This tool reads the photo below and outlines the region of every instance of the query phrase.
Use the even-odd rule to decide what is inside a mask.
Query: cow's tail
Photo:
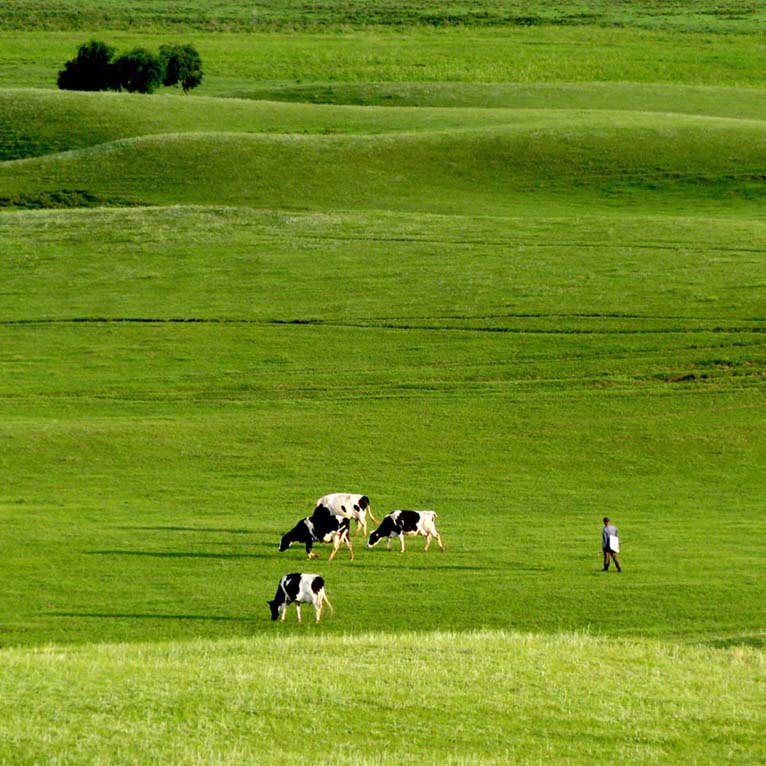
[[[373,513],[370,505],[367,506],[367,511],[369,514],[372,520],[376,525],[380,525],[381,522],[377,519],[376,518]]]
[[[322,588],[321,592],[321,596],[322,600],[326,603],[330,610],[331,614],[334,614],[334,609],[327,596],[326,592],[324,588]]]

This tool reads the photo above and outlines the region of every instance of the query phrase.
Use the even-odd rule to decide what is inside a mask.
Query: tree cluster
[[[65,63],[64,69],[59,72],[57,81],[60,89],[87,91],[112,90],[145,93],[150,93],[160,86],[180,86],[185,93],[199,85],[203,78],[201,57],[191,44],[161,45],[158,56],[143,48],[136,48],[116,58],[114,48],[101,41],[92,40],[80,46],[75,58]]]

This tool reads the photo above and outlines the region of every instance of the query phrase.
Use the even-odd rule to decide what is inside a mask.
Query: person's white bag
[[[609,535],[609,547],[612,552],[618,553],[620,549],[619,540],[618,535]]]

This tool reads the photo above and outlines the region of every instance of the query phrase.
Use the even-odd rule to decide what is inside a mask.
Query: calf
[[[374,516],[371,510],[369,498],[365,495],[345,493],[332,493],[319,498],[316,503],[316,507],[324,506],[337,516],[354,519],[357,523],[356,532],[367,536],[367,512],[376,524],[380,523]]]
[[[303,573],[292,573],[284,576],[280,579],[275,598],[267,603],[271,610],[271,618],[274,622],[278,619],[285,621],[287,606],[295,602],[298,622],[301,622],[301,603],[309,603],[314,606],[316,617],[316,622],[320,621],[323,604],[327,604],[333,614],[334,610],[325,592],[325,581],[320,575]]]
[[[381,539],[386,538],[387,542],[387,549],[390,550],[391,538],[398,536],[401,544],[401,552],[405,551],[404,537],[420,535],[426,537],[425,552],[429,548],[432,537],[435,537],[442,552],[444,551],[444,546],[435,525],[436,512],[428,510],[419,511],[407,510],[396,510],[384,517],[379,527],[371,533],[367,548],[373,548]]]
[[[350,552],[350,560],[355,559],[349,533],[351,520],[334,515],[325,506],[318,506],[311,517],[307,517],[299,521],[294,528],[282,537],[279,549],[281,553],[286,550],[294,543],[300,543],[305,545],[307,555],[309,559],[318,557],[312,551],[314,542],[332,542],[333,550],[329,557],[329,561],[333,560],[342,544],[346,544]]]

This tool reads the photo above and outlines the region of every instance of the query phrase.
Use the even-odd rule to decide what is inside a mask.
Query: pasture
[[[652,764],[765,763],[766,520],[764,514],[766,327],[765,110],[760,12],[675,2],[660,15],[638,3],[530,4],[526,22],[512,3],[449,8],[463,20],[442,29],[429,4],[370,3],[361,19],[342,4],[326,3],[305,16],[294,4],[261,4],[258,24],[237,3],[172,18],[160,3],[138,3],[132,15],[115,0],[76,24],[66,1],[24,19],[20,3],[8,4],[0,21],[0,607],[0,764],[319,763],[590,764],[608,749],[617,761]],[[124,47],[190,39],[201,50],[207,80],[194,96],[56,92],[56,68],[90,35]],[[378,519],[395,508],[434,508],[447,552],[409,538],[405,555],[354,538],[357,556],[307,562],[298,547],[279,554],[279,539],[322,495],[334,490],[366,492]],[[336,611],[317,624],[271,623],[267,603],[283,573],[320,571]],[[600,573],[600,519],[612,515],[622,535],[624,573]]]

